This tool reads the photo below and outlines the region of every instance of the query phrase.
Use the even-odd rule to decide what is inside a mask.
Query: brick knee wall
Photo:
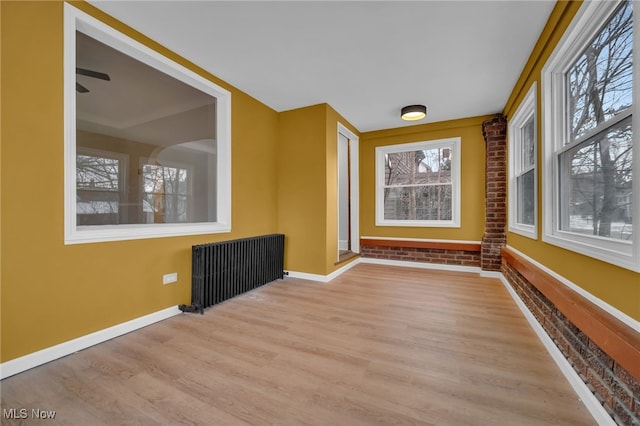
[[[379,245],[361,245],[361,257],[390,260],[407,261],[426,263],[480,267],[480,252],[476,251],[459,250],[432,248],[406,247],[399,247]]]
[[[542,326],[568,361],[618,425],[640,425],[640,382],[632,376],[612,359],[556,308],[551,301],[547,298],[507,262],[502,262],[502,273],[520,298]]]

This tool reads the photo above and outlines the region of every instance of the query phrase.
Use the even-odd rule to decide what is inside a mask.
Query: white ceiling
[[[327,102],[362,132],[501,112],[556,1],[188,1],[105,1],[89,0],[92,4],[276,110],[281,111]],[[428,115],[424,121],[408,123],[399,119],[401,106],[418,103],[427,105]]]

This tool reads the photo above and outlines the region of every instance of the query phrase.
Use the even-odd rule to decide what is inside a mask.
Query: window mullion
[[[560,154],[591,139],[595,136],[609,128],[613,127],[620,122],[632,115],[633,106],[630,106],[616,115],[610,119],[599,124],[597,126],[574,140],[567,143],[556,151],[557,154]]]

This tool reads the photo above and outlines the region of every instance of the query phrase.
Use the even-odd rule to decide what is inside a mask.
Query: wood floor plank
[[[56,409],[56,417],[45,424],[95,425],[112,424],[302,425],[591,425],[595,423],[499,281],[472,274],[360,264],[326,285],[288,277],[213,307],[203,315],[189,314],[180,315],[12,377],[0,382],[1,408]],[[34,424],[38,422],[3,418],[2,424]]]

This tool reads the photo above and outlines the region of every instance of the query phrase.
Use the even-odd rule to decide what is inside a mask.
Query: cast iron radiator
[[[191,305],[179,305],[179,309],[184,312],[197,312],[204,313],[204,309],[238,295],[273,281],[284,277],[284,234],[279,234],[266,235],[192,246],[192,298]]]

